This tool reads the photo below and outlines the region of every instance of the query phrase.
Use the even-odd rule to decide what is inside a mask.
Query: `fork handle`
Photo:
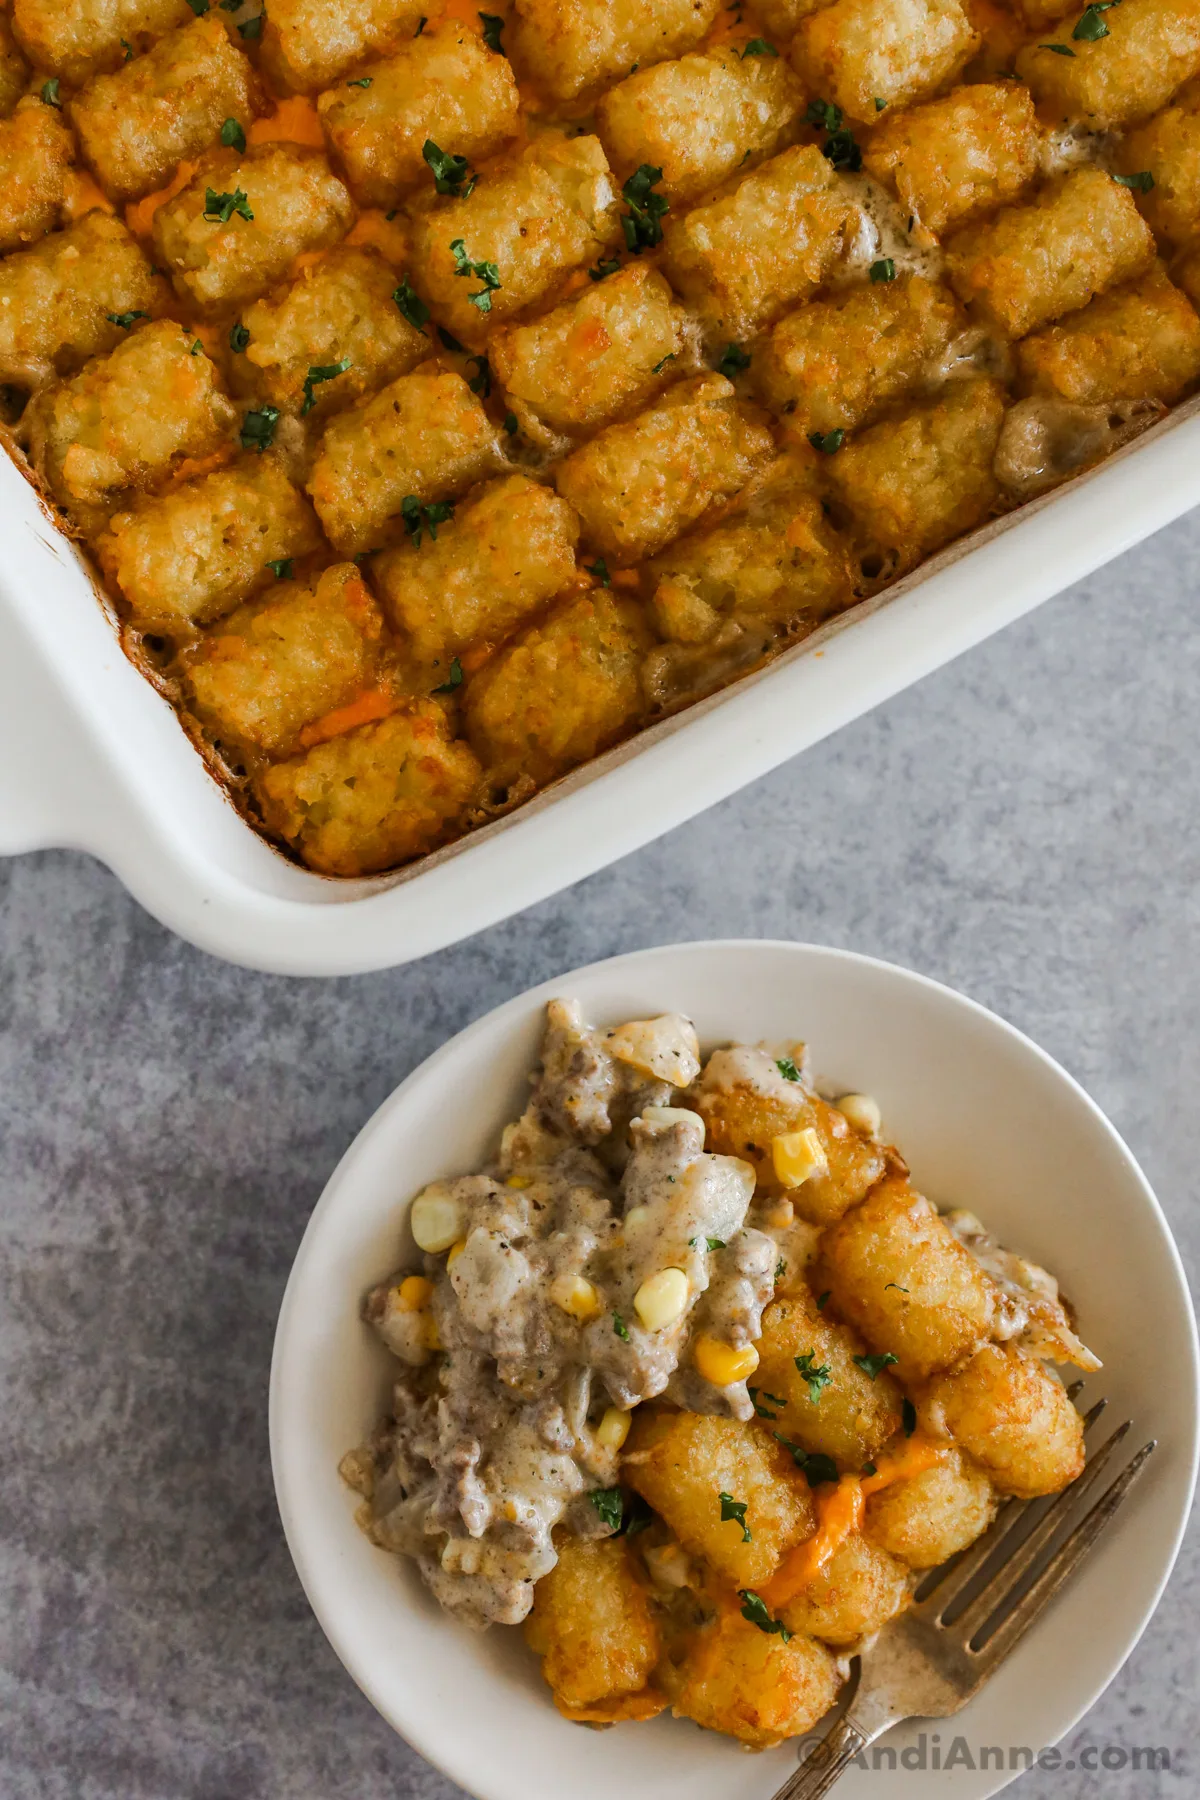
[[[818,1800],[829,1791],[851,1761],[887,1730],[897,1719],[881,1708],[878,1716],[856,1720],[849,1710],[839,1719],[812,1753],[776,1792],[772,1800]]]

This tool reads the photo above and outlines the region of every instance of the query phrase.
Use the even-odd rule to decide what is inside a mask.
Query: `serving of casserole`
[[[400,961],[480,926],[625,851],[820,736],[1181,511],[1200,495],[1187,455],[1200,362],[1200,15],[1191,0],[1122,0],[1114,7],[948,0],[773,0],[719,9],[713,0],[518,0],[494,14],[456,5],[430,19],[408,0],[356,7],[140,0],[107,11],[16,0],[0,38],[8,117],[0,120],[0,372],[10,449],[39,492],[4,465],[6,683],[11,685],[3,847],[77,841],[104,854],[160,916],[227,955],[312,971]],[[107,618],[46,512],[82,546]]]

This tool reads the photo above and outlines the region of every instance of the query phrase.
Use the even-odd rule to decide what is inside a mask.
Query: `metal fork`
[[[912,1608],[886,1628],[860,1660],[859,1679],[851,1703],[815,1750],[778,1790],[773,1800],[817,1800],[830,1789],[850,1762],[895,1724],[912,1717],[940,1718],[957,1713],[1013,1650],[1053,1596],[1091,1550],[1127,1496],[1155,1448],[1155,1439],[1142,1446],[1039,1570],[1037,1565],[1081,1498],[1096,1488],[1105,1470],[1119,1466],[1115,1455],[1133,1426],[1127,1419],[1089,1456],[1081,1474],[1051,1502],[1007,1500],[989,1530],[961,1556],[921,1578]],[[1095,1425],[1107,1403],[1101,1398],[1084,1417],[1085,1432]],[[1074,1400],[1082,1386],[1081,1381],[1068,1390]]]

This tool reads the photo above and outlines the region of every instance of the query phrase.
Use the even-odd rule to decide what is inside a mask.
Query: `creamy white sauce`
[[[910,228],[910,217],[893,194],[867,174],[842,172],[838,178],[859,211],[859,225],[850,237],[840,265],[829,282],[836,289],[867,280],[872,263],[891,258],[898,273],[911,273],[934,281],[944,274],[945,258],[941,245],[928,234],[924,243],[920,226],[914,221]]]

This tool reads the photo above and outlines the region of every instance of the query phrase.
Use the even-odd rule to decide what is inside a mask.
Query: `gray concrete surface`
[[[715,934],[796,936],[880,953],[960,987],[1027,1029],[1084,1082],[1126,1135],[1160,1193],[1194,1275],[1200,1250],[1200,1092],[1197,769],[1200,765],[1199,512],[965,659],[663,841],[523,916],[418,965],[380,976],[314,983],[258,976],[220,965],[169,937],[92,861],[57,853],[0,867],[0,1394],[0,1800],[441,1800],[454,1791],[384,1726],[342,1671],[309,1612],[289,1562],[272,1499],[266,1440],[266,1384],[275,1311],[307,1214],[346,1143],[395,1083],[457,1027],[517,991],[572,964],[643,944]],[[1120,1676],[1063,1750],[1076,1767],[1020,1777],[1019,1800],[1149,1800],[1200,1793],[1199,1555],[1193,1538],[1151,1628]],[[1165,1745],[1173,1766],[1160,1774],[1078,1767],[1081,1746]]]

